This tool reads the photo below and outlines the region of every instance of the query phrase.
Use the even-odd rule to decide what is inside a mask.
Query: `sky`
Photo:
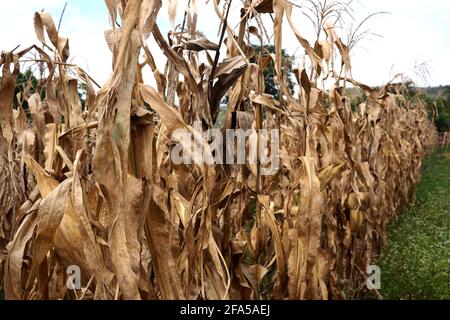
[[[437,86],[450,84],[450,20],[448,16],[450,9],[450,1],[436,0],[352,0],[352,18],[347,19],[348,23],[356,25],[369,14],[382,11],[389,13],[376,16],[367,23],[366,27],[380,36],[373,36],[360,42],[352,54],[352,74],[355,79],[366,84],[376,86],[390,81],[395,74],[403,73],[421,86]],[[0,13],[0,50],[8,51],[20,44],[23,48],[38,42],[35,35],[33,23],[33,12],[44,10],[51,13],[57,25],[65,3],[68,3],[61,25],[60,35],[70,38],[71,63],[76,63],[84,69],[100,84],[105,82],[111,71],[111,54],[104,39],[104,31],[111,28],[104,0],[16,0],[2,2],[2,9]],[[214,12],[212,0],[197,0],[199,16],[198,30],[203,32],[209,40],[218,42],[218,19]],[[283,26],[283,43],[288,53],[295,56],[299,62],[303,53],[287,23]],[[301,14],[299,9],[294,8],[293,17],[297,28],[307,39],[312,39],[312,31],[309,21]],[[163,0],[164,5],[158,16],[158,24],[164,33],[171,29],[168,12],[167,0]],[[165,58],[150,38],[149,43],[151,50],[155,52],[155,57],[158,67],[162,72]],[[238,14],[241,4],[241,0],[233,0],[231,10],[237,14],[230,16],[230,24],[236,27],[239,20]],[[423,80],[414,67],[424,63],[425,63],[430,75]],[[184,6],[187,0],[179,0],[176,19],[176,24],[181,24]],[[296,4],[303,5],[305,0],[291,0]],[[268,29],[269,37],[272,30]]]

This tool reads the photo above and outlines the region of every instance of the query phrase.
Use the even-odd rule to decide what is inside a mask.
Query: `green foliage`
[[[275,66],[272,60],[264,70],[263,73],[265,80],[265,93],[268,94],[273,95],[275,99],[279,99],[279,89],[275,82],[275,75],[276,77]],[[292,79],[293,71],[293,57],[289,56],[283,48],[282,53],[282,66],[287,86],[292,94],[294,91],[294,83]],[[264,55],[271,54],[275,54],[275,47],[272,45],[268,45],[261,47],[256,45],[253,45],[257,57],[260,53]],[[251,62],[255,63],[255,58],[253,58]]]
[[[420,99],[425,101],[431,114],[433,109],[436,113],[435,124],[439,132],[442,132],[450,130],[450,85],[445,87],[439,87],[423,89],[419,89],[412,87],[407,89],[406,96],[410,99]]]
[[[32,70],[28,69],[23,73],[19,73],[16,77],[16,85],[14,101],[14,108],[18,109],[19,105],[19,100],[17,99],[17,95],[22,92],[26,92],[30,95],[38,92],[39,88],[39,84],[38,79],[34,76]],[[29,97],[22,97],[23,102],[21,106],[25,110],[28,115],[29,113],[29,109],[28,102],[25,100]],[[41,98],[45,98],[45,93],[42,89],[41,94]]]
[[[449,177],[450,167],[450,160],[444,156],[444,152],[439,152],[425,161],[421,183],[417,191],[417,203],[409,208],[398,220],[389,226],[388,252],[380,258],[379,265],[381,269],[382,285],[381,293],[384,299],[450,299],[450,181]]]
[[[437,130],[441,132],[450,130],[450,89],[449,89],[444,97],[439,97],[436,102],[436,107],[438,115],[437,114],[436,123]]]
[[[362,95],[359,95],[351,98],[350,102],[351,108],[353,112],[359,111],[359,106],[363,103],[367,103],[367,96],[363,92]]]
[[[38,81],[36,77],[32,73],[31,69],[27,69],[24,73],[19,73],[16,78],[16,84],[17,82],[16,89],[16,93],[23,91],[24,91],[24,89],[30,87],[29,91],[32,93],[36,92],[36,91],[38,87]]]
[[[77,88],[78,90],[78,95],[80,99],[82,107],[82,110],[85,111],[86,107],[87,88],[87,86],[86,84],[82,82],[78,82]]]
[[[45,100],[46,93],[45,88],[40,85],[38,80],[30,69],[28,69],[23,73],[19,73],[16,78],[16,85],[14,101],[14,108],[16,109],[20,106],[22,107],[27,115],[28,119],[31,120],[31,114],[29,110],[29,106],[26,99],[31,95],[37,92],[41,93],[40,94],[41,100]],[[82,82],[78,82],[78,95],[80,99],[82,105],[82,109],[84,112],[86,103],[87,89],[87,85]],[[26,92],[27,96],[21,97],[23,101],[19,106],[18,93]]]
[[[273,95],[275,99],[279,99],[280,96],[279,91],[279,87],[275,83],[275,78],[276,74],[273,61],[272,60],[264,70],[263,73],[265,81],[265,89],[264,93],[268,94]],[[294,83],[292,79],[293,75],[293,57],[289,56],[283,48],[282,53],[282,65],[285,77],[286,83],[288,87],[292,94],[294,93]],[[255,50],[255,56],[251,60],[252,63],[256,63],[256,57],[261,53],[262,55],[275,54],[275,47],[272,45],[261,46],[253,45],[253,49]],[[214,125],[215,128],[222,128],[224,124],[226,111],[226,106],[225,106],[228,102],[228,96],[225,96],[222,101],[221,105],[221,109],[217,117],[216,121]],[[80,92],[84,92],[81,89]]]

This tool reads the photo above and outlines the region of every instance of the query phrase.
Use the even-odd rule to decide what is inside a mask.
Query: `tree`
[[[436,124],[438,131],[442,132],[446,131],[450,131],[450,87],[446,87],[445,90],[442,95],[439,96],[436,100],[436,109],[437,113]]]
[[[273,95],[275,99],[279,99],[280,96],[279,91],[279,87],[275,83],[275,75],[276,77],[275,67],[273,61],[271,61],[268,66],[264,69],[263,73],[265,82],[265,93],[268,94]],[[285,77],[285,81],[288,88],[292,94],[294,91],[294,83],[292,79],[293,71],[293,58],[287,54],[285,49],[282,49],[282,65]],[[261,46],[253,45],[257,57],[260,53],[263,54],[275,54],[275,49],[274,45],[266,45],[262,47]],[[257,60],[253,57],[252,62],[254,62]]]
[[[279,91],[279,87],[275,83],[275,75],[276,77],[275,67],[272,60],[268,65],[263,72],[265,89],[264,93],[268,94],[273,95],[275,99],[279,99],[280,96]],[[285,76],[285,81],[288,88],[293,95],[294,92],[294,83],[292,79],[293,73],[293,58],[287,54],[285,48],[282,51],[282,65]],[[275,49],[274,45],[266,45],[262,47],[257,45],[253,45],[253,49],[255,50],[255,54],[251,60],[252,63],[256,63],[256,57],[261,53],[262,55],[275,54]],[[220,108],[221,108],[217,118],[214,126],[217,128],[222,128],[225,120],[226,109],[226,105],[228,102],[228,95],[223,97]]]
[[[33,74],[32,69],[28,69],[23,73],[20,71],[16,77],[16,85],[14,103],[15,108],[19,107],[19,102],[16,96],[20,93],[27,92],[27,94],[33,94],[37,92],[39,84],[37,78]],[[23,109],[28,111],[28,104],[26,100],[22,104]]]
[[[27,99],[29,96],[37,92],[41,93],[40,94],[41,100],[45,100],[46,94],[45,87],[42,87],[39,83],[39,81],[33,73],[31,69],[27,69],[24,73],[21,72],[17,75],[16,80],[16,85],[14,101],[14,108],[16,109],[22,107],[27,115],[27,116],[31,121],[31,116]],[[80,99],[83,112],[85,109],[86,100],[87,92],[87,85],[82,82],[78,82],[78,95]],[[27,96],[21,96],[22,101],[19,103],[18,96],[19,93],[25,93],[26,92]]]
[[[436,127],[439,132],[450,131],[450,86],[442,87],[435,87],[424,89],[419,89],[413,86],[407,88],[405,95],[408,99],[419,99],[425,102],[431,115],[431,110],[434,110],[436,113],[435,123]]]

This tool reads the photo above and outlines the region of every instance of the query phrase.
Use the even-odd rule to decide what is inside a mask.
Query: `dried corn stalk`
[[[292,4],[282,0],[248,2],[242,12],[238,36],[228,22],[229,4],[213,0],[214,11],[222,21],[221,41],[217,44],[206,39],[196,29],[197,14],[194,0],[180,32],[172,32],[167,40],[160,32],[157,16],[162,2],[157,0],[106,1],[113,28],[106,32],[106,39],[113,54],[113,68],[109,79],[96,94],[90,78],[81,68],[65,64],[70,55],[68,38],[60,37],[50,16],[44,12],[35,14],[36,35],[45,48],[34,46],[16,53],[3,53],[0,60],[3,71],[0,88],[0,260],[5,292],[8,299],[314,299],[345,298],[343,289],[363,285],[367,267],[386,245],[386,224],[412,199],[419,179],[422,158],[436,145],[436,132],[422,103],[406,101],[390,83],[377,91],[350,79],[350,59],[348,48],[328,24],[319,46],[312,47],[291,18]],[[261,129],[278,129],[280,137],[280,168],[275,175],[261,176],[262,164],[175,164],[171,162],[172,134],[180,128],[194,134],[195,143],[208,149],[208,142],[199,135],[194,123],[200,120],[204,129],[211,128],[218,118],[220,101],[228,95],[224,129],[253,129],[253,139]],[[299,89],[295,97],[287,88],[281,54],[283,43],[282,25],[287,21],[310,60],[312,70],[295,70]],[[46,70],[36,93],[26,89],[17,96],[18,108],[13,108],[16,75],[20,68],[18,60],[31,52],[38,56],[40,67]],[[253,23],[260,25],[262,14],[273,13],[275,55],[254,54],[246,34],[264,34]],[[273,59],[281,99],[264,94],[264,70]],[[369,100],[353,112],[345,88],[349,82],[365,91]],[[336,58],[341,58],[343,71],[333,72],[334,84],[328,91],[318,87],[317,82],[327,77]],[[67,288],[67,268],[76,265],[80,270],[82,291]],[[152,50],[160,50],[168,58],[165,70],[159,70],[153,59]],[[143,83],[142,70],[148,64],[156,79],[156,88]],[[87,97],[83,107],[77,92],[79,82],[87,85]],[[172,26],[176,15],[176,1],[171,1],[169,7]],[[152,35],[159,47],[150,49],[145,42]],[[223,42],[227,47],[227,56],[218,59]],[[25,100],[29,106],[30,120],[25,117]]]

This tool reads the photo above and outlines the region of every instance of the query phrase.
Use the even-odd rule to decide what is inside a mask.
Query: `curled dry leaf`
[[[39,12],[34,15],[37,40],[44,46],[33,46],[16,53],[3,53],[0,57],[0,245],[0,281],[7,299],[343,299],[342,292],[361,287],[366,279],[365,271],[386,245],[386,225],[412,200],[419,179],[422,160],[437,144],[436,130],[423,101],[404,99],[400,84],[388,84],[375,90],[349,77],[351,65],[349,48],[332,25],[325,25],[323,38],[308,40],[292,16],[295,8],[289,0],[253,0],[238,10],[213,0],[212,6],[222,25],[218,39],[207,40],[197,26],[207,16],[197,15],[197,1],[192,1],[184,23],[177,24],[177,1],[169,1],[169,18],[173,27],[166,37],[161,32],[160,0],[105,0],[112,26],[104,35],[113,55],[111,75],[97,93],[92,85],[96,82],[80,67],[65,64],[70,56],[68,39],[60,36],[49,13]],[[171,154],[177,144],[186,147],[179,132],[186,133],[209,160],[220,153],[200,131],[214,128],[225,135],[227,129],[247,131],[246,151],[268,139],[258,138],[263,129],[277,131],[279,144],[259,148],[280,155],[278,170],[269,175],[262,175],[268,160],[245,164],[205,162],[174,163]],[[287,42],[282,25],[287,23],[310,61],[293,72],[300,89],[296,98],[290,93],[282,51]],[[15,83],[21,67],[19,59],[27,55],[38,57],[41,74],[34,88]],[[274,36],[268,39],[275,48],[274,55],[256,54],[249,42],[251,34],[262,40],[267,30],[274,30]],[[66,288],[66,268],[80,266],[82,291]],[[347,87],[349,83],[368,96],[362,105],[352,107]],[[274,73],[278,97],[265,93],[264,72]],[[240,19],[238,35],[226,18],[233,14]],[[144,82],[144,71],[153,72],[157,88]],[[157,65],[153,56],[161,51],[167,59],[166,66]],[[329,78],[333,84],[327,89],[316,80]],[[334,61],[342,61],[345,75],[335,69]],[[269,28],[270,19],[262,19],[265,13],[273,13],[273,25]],[[86,85],[86,95],[78,95],[79,84]],[[146,44],[151,34],[156,45]],[[237,148],[232,155],[237,160]]]

